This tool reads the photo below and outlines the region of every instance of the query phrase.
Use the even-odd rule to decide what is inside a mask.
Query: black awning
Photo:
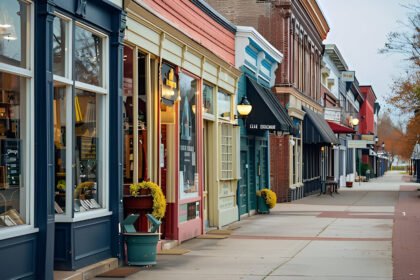
[[[308,108],[304,107],[304,110],[306,113],[303,123],[303,143],[308,144],[328,144],[326,145],[334,144],[338,145],[340,143],[338,139],[326,121],[321,114],[315,112]]]
[[[247,77],[247,97],[252,105],[252,110],[246,121],[247,129],[252,130],[264,130],[288,132],[294,134],[296,131],[291,119],[288,115],[285,108],[280,103],[270,90],[260,85],[252,79]]]

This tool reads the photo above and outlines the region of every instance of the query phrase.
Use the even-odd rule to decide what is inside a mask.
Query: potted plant
[[[148,181],[143,181],[143,182],[135,184],[130,185],[129,189],[130,195],[134,198],[142,196],[142,195],[151,196],[152,200],[152,206],[153,212],[151,213],[155,218],[159,220],[163,218],[165,214],[166,208],[166,200],[164,195],[160,186],[152,182]]]
[[[258,213],[265,214],[265,213],[269,213],[269,209],[273,208],[276,204],[277,202],[277,198],[276,194],[272,190],[265,188],[264,189],[257,191],[256,196],[257,194],[257,201]]]
[[[156,231],[161,222],[160,220],[165,216],[166,206],[166,200],[161,188],[161,187],[154,183],[149,181],[144,181],[140,183],[130,185],[129,190],[132,199],[148,196],[151,197],[152,203],[152,214],[145,214],[142,212],[134,214],[130,213],[124,222],[124,231],[125,241],[127,248],[127,261],[129,265],[151,265],[156,264],[157,244],[159,240],[159,235]],[[144,214],[144,217],[153,225],[151,232],[137,232],[133,224],[136,223],[139,216]]]

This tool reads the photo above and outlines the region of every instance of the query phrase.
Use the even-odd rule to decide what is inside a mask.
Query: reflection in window
[[[25,186],[23,180],[24,167],[25,157],[22,143],[24,124],[24,113],[20,107],[24,106],[25,88],[25,80],[15,75],[0,72],[0,151],[1,155],[0,160],[0,227],[7,227],[25,224],[25,203],[22,203],[25,193]]]
[[[218,95],[218,114],[219,118],[230,120],[231,116],[231,95],[226,93],[222,91],[219,91],[217,97]]]
[[[55,16],[53,23],[53,73],[60,76],[65,76],[65,68],[66,50],[67,52],[66,43],[66,21]]]
[[[58,214],[63,214],[66,209],[66,165],[65,167],[66,159],[66,100],[65,96],[66,88],[64,87],[59,87],[55,86],[54,89],[53,115],[54,123],[54,135],[55,157],[55,212]]]
[[[74,105],[75,125],[75,136],[76,141],[75,146],[76,166],[75,174],[74,205],[74,212],[80,212],[87,211],[101,207],[98,203],[100,200],[98,190],[102,181],[99,172],[101,169],[101,156],[99,152],[101,143],[100,134],[100,118],[98,118],[100,96],[90,92],[80,90],[76,90]]]
[[[180,117],[179,122],[180,128],[180,165],[179,176],[180,192],[181,198],[190,197],[196,197],[198,194],[198,185],[196,159],[196,122],[195,115],[191,109],[196,105],[197,82],[198,81],[184,74],[180,74],[180,93],[181,97],[180,108]]]
[[[74,47],[75,79],[80,82],[98,86],[102,86],[102,73],[103,69],[102,62],[103,55],[102,54],[102,38],[76,25],[75,30],[75,40]]]
[[[203,84],[203,112],[206,113],[213,114],[213,92],[214,88],[213,87],[206,84]]]
[[[133,177],[134,164],[133,143],[133,93],[134,89],[133,76],[133,51],[129,46],[124,46],[124,68],[123,87],[124,93],[123,98],[124,106],[123,110],[124,132],[124,183],[130,184],[134,182]]]
[[[5,1],[0,1],[0,62],[19,67],[26,67],[27,37],[27,33],[30,20],[28,16],[28,10],[29,12],[28,4],[23,1],[15,0],[9,0]]]

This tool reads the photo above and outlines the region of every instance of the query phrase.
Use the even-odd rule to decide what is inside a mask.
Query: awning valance
[[[334,133],[339,134],[353,134],[356,132],[353,129],[343,125],[337,123],[332,121],[327,121],[328,124]]]
[[[328,145],[332,144],[339,145],[340,143],[338,139],[335,135],[326,121],[321,114],[315,112],[308,108],[304,107],[304,110],[306,113],[303,123],[303,142],[306,144],[323,144]]]
[[[247,97],[252,105],[252,110],[246,121],[247,129],[252,130],[261,130],[280,131],[288,133],[295,134],[296,130],[291,119],[284,108],[270,90],[260,85],[251,78],[247,77]]]

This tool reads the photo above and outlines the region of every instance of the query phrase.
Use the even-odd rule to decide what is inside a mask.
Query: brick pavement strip
[[[393,235],[393,262],[394,266],[393,275],[393,280],[409,280],[420,279],[420,200],[417,191],[403,191],[407,188],[401,188],[398,201],[396,205],[395,211]]]

